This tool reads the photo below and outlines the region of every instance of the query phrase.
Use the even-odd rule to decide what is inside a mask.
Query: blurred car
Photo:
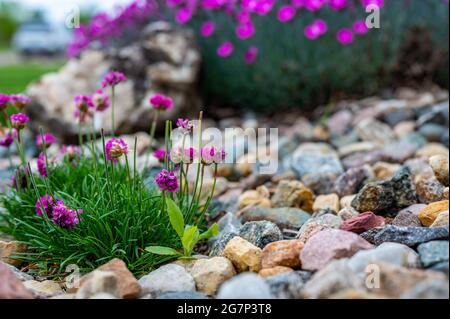
[[[22,25],[15,34],[12,41],[13,47],[21,54],[26,56],[33,55],[43,54],[56,55],[64,52],[70,40],[70,34],[64,27],[60,27],[44,22],[30,22]]]

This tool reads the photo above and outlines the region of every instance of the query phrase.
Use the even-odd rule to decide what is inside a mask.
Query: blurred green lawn
[[[23,92],[29,83],[40,78],[40,76],[46,73],[50,72],[55,71],[60,68],[63,64],[63,62],[46,63],[30,62],[23,62],[23,63],[11,65],[0,65],[0,93],[10,94]]]

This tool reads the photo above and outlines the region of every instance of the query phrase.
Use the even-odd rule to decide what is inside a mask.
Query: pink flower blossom
[[[159,160],[162,161],[164,161],[166,157],[166,150],[161,148],[159,149],[158,149],[153,152],[153,156]]]
[[[46,149],[56,142],[56,138],[53,134],[49,133],[42,134],[44,135],[38,134],[36,137],[36,143],[39,148],[43,148],[45,143],[45,145]]]
[[[214,163],[217,164],[221,162],[225,159],[225,152],[223,149],[219,150],[213,146],[211,147],[205,147],[201,149],[201,159],[203,164],[205,165],[209,165]]]
[[[63,228],[68,229],[73,229],[80,221],[78,216],[84,213],[81,209],[77,210],[71,209],[66,206],[62,203],[58,203],[57,205],[53,207],[53,214],[52,219],[53,223]]]
[[[368,33],[369,30],[366,25],[365,21],[361,20],[359,20],[354,22],[352,27],[354,32],[359,35],[363,35],[367,33]]]
[[[240,10],[236,15],[236,19],[239,24],[243,24],[250,23],[251,21],[251,15],[249,11],[245,10]]]
[[[185,24],[190,21],[192,17],[193,11],[191,8],[187,7],[177,10],[175,15],[175,19],[177,23],[181,24]]]
[[[106,160],[112,161],[113,163],[117,163],[119,158],[123,155],[127,155],[129,150],[128,151],[128,146],[123,139],[117,138],[111,138],[106,144]]]
[[[382,8],[384,5],[384,0],[361,0],[362,5],[366,8],[369,6],[373,5],[379,7],[377,8]]]
[[[284,23],[287,22],[291,21],[294,17],[296,13],[296,11],[295,7],[289,5],[285,5],[285,6],[280,7],[279,11],[278,9],[277,17],[279,21]]]
[[[305,0],[305,8],[310,11],[317,11],[323,7],[326,4],[327,0]]]
[[[354,40],[354,36],[352,30],[347,28],[342,28],[344,29],[341,29],[337,32],[336,37],[339,43],[340,43],[343,45],[350,45]]]
[[[194,126],[191,120],[179,118],[176,123],[177,127],[181,130],[183,134],[190,134],[192,131],[194,127]]]
[[[60,155],[64,157],[67,157],[69,161],[72,161],[80,157],[81,153],[81,149],[79,146],[75,145],[63,145],[60,151]]]
[[[167,191],[173,193],[178,191],[179,187],[178,180],[176,176],[173,172],[169,172],[169,171],[165,169],[156,175],[155,180],[156,184],[157,184],[161,191]]]
[[[236,27],[236,33],[237,37],[243,40],[247,39],[251,37],[255,34],[255,28],[253,24],[254,23],[248,22],[250,23],[240,24]]]
[[[9,102],[16,108],[20,110],[21,110],[31,103],[31,98],[25,95],[21,94],[16,94],[18,95],[12,95],[10,96],[10,100]]]
[[[158,93],[154,95],[149,99],[150,104],[152,105],[154,109],[159,110],[168,110],[172,108],[173,106],[173,102],[172,98],[169,97],[159,93]]]
[[[0,146],[4,147],[5,148],[9,148],[12,144],[17,136],[17,133],[15,129],[11,129],[7,131],[3,131],[0,127]]]
[[[304,32],[305,36],[310,40],[314,40],[318,38],[322,35],[327,32],[328,26],[327,28],[327,24],[324,20],[318,19],[311,24],[305,27]]]
[[[10,116],[10,118],[13,128],[20,130],[24,128],[26,123],[30,120],[29,117],[22,113],[18,113]]]
[[[6,108],[10,100],[10,96],[5,94],[0,93],[0,111]]]
[[[348,0],[329,0],[329,6],[334,10],[340,10],[344,8],[348,5]]]
[[[102,112],[108,109],[110,105],[110,99],[108,95],[103,92],[103,90],[97,90],[92,97],[92,101],[97,112]]]
[[[74,114],[75,118],[77,118],[82,122],[86,122],[88,119],[93,117],[93,113],[94,105],[92,98],[92,97],[84,95],[79,95],[74,98],[75,108]]]
[[[196,149],[192,147],[187,147],[189,148],[185,148],[183,154],[183,159],[182,159],[184,163],[189,164],[193,163],[195,158],[197,154],[197,153]]]
[[[46,214],[51,220],[53,217],[53,210],[54,206],[61,204],[61,205],[64,203],[63,200],[58,199],[54,199],[51,195],[46,194],[36,201],[35,207],[35,211],[38,216],[43,216],[43,212],[44,210]]]
[[[228,41],[226,41],[219,46],[217,50],[217,54],[221,57],[225,58],[230,56],[233,52],[234,50],[234,46],[232,42]]]
[[[275,3],[275,0],[259,0],[254,7],[254,12],[256,12],[258,14],[263,16],[266,15],[271,12]]]
[[[45,154],[41,152],[37,160],[37,167],[38,171],[41,176],[46,177],[48,176],[48,172],[47,170]]]
[[[204,37],[208,37],[212,35],[214,33],[215,29],[215,23],[212,21],[207,21],[203,23],[201,27],[200,34]]]
[[[245,52],[244,56],[244,60],[246,64],[253,64],[257,57],[258,53],[258,48],[254,46],[252,46]]]
[[[114,87],[115,86],[122,82],[126,81],[127,79],[127,77],[121,72],[115,71],[111,71],[104,76],[102,84],[103,88],[107,87],[108,86]]]
[[[306,0],[291,0],[291,5],[295,7],[296,8],[300,8],[304,7],[305,3]]]

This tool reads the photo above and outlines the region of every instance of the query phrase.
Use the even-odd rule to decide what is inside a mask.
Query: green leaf
[[[190,256],[191,253],[196,243],[198,242],[199,238],[199,232],[197,226],[188,226],[190,225],[186,226],[186,229],[182,238],[182,242],[185,252],[186,255]]]
[[[152,246],[145,248],[145,250],[151,253],[159,255],[169,255],[167,256],[176,255],[180,255],[180,253],[172,248],[160,246]]]
[[[166,201],[167,209],[170,221],[172,226],[175,230],[181,239],[182,237],[183,239],[184,231],[184,218],[180,209],[176,203],[171,199],[166,197]]]
[[[217,223],[214,223],[207,231],[203,233],[199,236],[199,240],[207,239],[218,235],[219,233],[219,227]]]

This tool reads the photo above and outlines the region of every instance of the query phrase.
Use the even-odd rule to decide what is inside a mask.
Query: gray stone
[[[26,273],[20,271],[20,270],[13,266],[2,262],[0,262],[3,265],[10,269],[17,277],[19,279],[23,281],[33,280],[34,279],[33,276],[30,275]]]
[[[448,278],[449,274],[449,262],[447,261],[448,262],[443,262],[436,264],[428,269],[432,270],[437,271],[438,271],[443,273],[447,275]]]
[[[392,225],[388,225],[382,228],[375,228],[360,235],[362,237],[373,244],[380,245],[385,242],[394,242],[403,244],[411,247],[416,245],[435,240],[446,239],[448,240],[449,236],[449,227],[435,227],[431,228],[421,227],[403,227]]]
[[[195,281],[191,275],[181,266],[174,264],[170,264],[163,266],[158,269],[139,279],[139,282],[142,287],[142,294],[148,294],[148,293],[157,295],[165,292],[184,291],[196,291]]]
[[[402,295],[401,294],[401,299],[449,299],[449,285],[448,281],[428,280],[416,284],[417,286]]]
[[[266,283],[269,285],[271,293],[275,299],[301,299],[301,291],[305,283],[303,279],[295,272],[287,272],[289,273],[284,273],[274,276],[272,276],[266,279]]]
[[[449,262],[449,241],[440,240],[438,241],[432,241],[425,243],[421,244],[416,248],[420,256],[421,261],[424,267],[427,268],[434,266],[436,264],[443,262]]]
[[[443,135],[448,131],[448,127],[445,127],[441,125],[432,123],[431,123],[423,125],[419,128],[418,132],[423,136],[430,142],[440,142]]]
[[[274,223],[281,229],[287,228],[298,229],[310,218],[310,215],[306,212],[300,209],[294,208],[273,208],[253,207],[246,210],[242,213],[242,217],[244,222],[265,220],[270,221]]]
[[[417,215],[414,214],[407,210],[401,210],[396,216],[392,222],[392,225],[398,226],[409,227],[421,227],[422,225]]]
[[[243,273],[237,276],[236,276],[222,284],[217,295],[217,299],[269,299],[273,298],[269,286],[261,277],[254,273]]]
[[[203,294],[198,292],[188,291],[180,291],[178,292],[168,292],[160,294],[156,299],[175,299],[182,300],[209,299],[206,295]]]
[[[283,235],[278,227],[274,223],[267,221],[256,221],[252,222],[248,222],[243,225],[238,235],[251,243],[256,246],[262,249],[268,244],[272,242],[279,241],[283,239]]]
[[[364,181],[368,179],[373,177],[368,167],[364,166],[352,168],[348,170],[337,178],[337,179],[334,183],[334,189],[337,195],[340,197],[356,194],[360,189],[363,185]]]

